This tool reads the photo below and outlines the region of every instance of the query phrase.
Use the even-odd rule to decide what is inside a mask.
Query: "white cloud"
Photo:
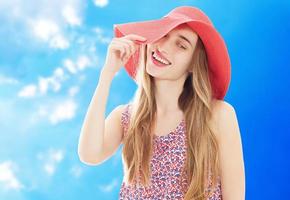
[[[104,7],[108,5],[108,0],[94,0],[94,4],[99,7]]]
[[[63,160],[64,156],[64,151],[60,149],[55,149],[51,148],[46,152],[39,152],[37,155],[37,157],[38,159],[43,161],[43,168],[46,173],[50,176],[54,174],[58,165]]]
[[[54,48],[65,49],[69,47],[70,45],[68,39],[64,37],[62,33],[58,24],[52,20],[48,19],[31,19],[30,21],[29,19],[29,24],[31,27],[35,36],[43,41],[47,42],[48,43],[50,47]]]
[[[52,90],[55,92],[59,91],[61,87],[61,85],[59,81],[53,77],[49,77],[48,79],[49,83],[51,83]]]
[[[46,163],[45,165],[44,163],[44,170],[46,171],[49,176],[50,174],[50,176],[54,174],[55,170],[55,165],[54,165],[50,163]]]
[[[26,22],[26,20],[41,17],[45,19],[53,19],[61,23],[68,23],[73,24],[80,23],[82,19],[82,12],[85,7],[84,1],[80,0],[61,0],[63,1],[53,0],[48,1],[46,0],[37,0],[39,1],[29,0],[24,1],[22,0],[12,0],[8,1],[0,1],[0,15],[14,21]]]
[[[60,35],[57,35],[55,36],[50,40],[49,45],[50,47],[58,49],[66,49],[70,47],[70,43],[69,42],[64,36]]]
[[[59,27],[54,21],[47,19],[37,19],[39,20],[34,20],[31,25],[33,29],[34,34],[41,39],[46,41],[50,39],[53,35],[58,34],[60,30],[59,31]]]
[[[47,94],[48,89],[51,88],[54,92],[58,92],[61,88],[62,84],[62,82],[68,79],[68,75],[64,73],[63,69],[60,67],[59,67],[55,69],[52,76],[48,77],[43,77],[39,76],[38,79],[38,83],[37,85],[33,84],[29,84],[29,85],[23,87],[18,94],[19,97],[23,97],[27,98],[28,97],[32,97],[36,96],[37,92],[39,92],[41,96]]]
[[[81,20],[77,14],[76,11],[76,9],[71,6],[67,5],[63,8],[62,13],[62,14],[67,22],[68,23],[73,26],[78,25],[78,26],[81,25]]]
[[[76,102],[72,99],[65,99],[63,100],[58,100],[55,102],[49,101],[49,103],[43,103],[37,108],[35,113],[31,116],[30,120],[33,124],[37,124],[42,119],[48,120],[52,125],[55,125],[59,123],[73,119],[76,115],[76,111],[78,107]],[[70,93],[72,94],[68,94],[72,96],[78,91],[72,91],[75,90],[79,90],[76,88],[70,88]]]
[[[69,94],[69,96],[74,97],[79,91],[79,87],[77,86],[72,86],[74,87],[70,87],[68,92]]]
[[[33,84],[30,84],[26,86],[18,93],[18,97],[26,97],[24,98],[30,97],[34,97],[36,94],[37,90],[37,86]]]
[[[49,81],[51,79],[47,78],[39,77],[38,80],[38,84],[39,90],[41,94],[45,94],[47,93]]]
[[[63,64],[65,69],[66,68],[71,74],[75,74],[79,71],[81,71],[85,69],[90,66],[92,66],[92,60],[86,55],[79,55],[75,62],[68,58],[64,59]]]
[[[0,25],[12,27],[6,30],[4,34],[15,34],[21,32],[23,36],[21,37],[31,39],[30,35],[35,36],[31,40],[37,39],[48,44],[52,48],[62,49],[66,49],[70,47],[70,30],[67,29],[67,25],[74,26],[81,26],[82,24],[83,11],[85,7],[85,3],[81,0],[61,0],[63,1],[53,0],[48,1],[46,0],[40,0],[36,1],[30,0],[23,1],[19,0],[12,0],[8,1],[0,1],[0,18],[4,20],[5,23]],[[24,40],[23,44],[27,44],[27,40]],[[14,26],[15,23],[18,26]]]
[[[0,85],[8,84],[12,84],[10,85],[14,84],[18,84],[20,82],[18,80],[4,75],[0,74]]]
[[[3,188],[7,189],[11,189],[18,190],[24,187],[24,185],[19,181],[14,172],[16,165],[11,161],[5,161],[1,163],[0,164],[0,182],[3,186]]]
[[[93,30],[96,34],[96,39],[100,42],[105,44],[109,44],[112,38],[110,37],[108,37],[104,36],[104,30],[99,27],[95,27]]]
[[[1,2],[0,0],[0,11],[1,15],[7,16],[9,13],[9,17],[13,19],[16,19],[21,17],[23,13],[21,6],[15,6],[21,4],[21,0],[14,0],[6,1],[2,0]],[[9,12],[6,11],[10,10],[9,11]]]
[[[63,102],[62,102],[55,106],[53,110],[52,109],[49,115],[49,120],[52,124],[56,124],[62,121],[68,120],[73,118],[74,117],[76,113],[77,105],[73,100],[67,100]]]
[[[61,87],[61,83],[66,80],[67,80],[68,77],[67,74],[66,75],[61,67],[59,67],[54,70],[53,75],[53,76],[49,78],[51,78],[51,82],[53,87],[53,91],[55,92],[59,91],[60,87]]]
[[[52,160],[58,162],[62,161],[64,156],[63,151],[62,150],[58,150],[56,151],[52,151],[50,154]]]
[[[76,74],[77,70],[77,69],[74,63],[71,59],[65,59],[63,62],[64,67],[71,73],[74,74]]]
[[[77,65],[80,70],[84,70],[86,68],[91,65],[91,60],[85,55],[81,55],[83,56],[79,56],[77,60]]]

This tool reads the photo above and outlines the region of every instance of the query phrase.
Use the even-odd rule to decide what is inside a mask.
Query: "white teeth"
[[[163,59],[159,57],[158,56],[154,51],[153,56],[153,57],[164,64],[169,65],[167,64],[171,64],[169,63]]]

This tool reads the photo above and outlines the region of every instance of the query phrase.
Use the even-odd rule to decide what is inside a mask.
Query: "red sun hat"
[[[213,96],[218,99],[223,99],[229,87],[231,76],[231,66],[228,51],[225,43],[222,37],[216,29],[207,15],[198,8],[190,6],[181,6],[173,9],[166,15],[160,19],[137,22],[132,22],[120,24],[114,24],[114,33],[115,37],[122,37],[129,34],[134,34],[139,35],[148,39],[142,44],[152,43],[160,39],[174,28],[181,24],[185,23],[195,31],[203,42],[206,51],[209,70],[209,77],[213,91]],[[140,46],[129,59],[125,65],[125,68],[130,77],[136,82],[137,63],[139,62]]]

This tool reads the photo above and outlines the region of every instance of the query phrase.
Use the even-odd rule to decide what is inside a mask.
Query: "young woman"
[[[199,13],[204,20],[210,20],[197,8],[184,6],[174,9],[169,18],[149,22],[152,29],[163,24],[164,30],[155,30],[156,35],[146,32],[144,23],[130,24],[135,26],[124,35],[120,34],[112,40],[108,48],[107,57],[101,72],[98,85],[88,110],[81,132],[78,151],[80,159],[87,164],[101,164],[115,153],[120,144],[124,144],[122,155],[124,167],[124,177],[119,195],[119,199],[208,199],[241,200],[245,198],[245,182],[242,146],[238,123],[234,107],[222,100],[229,85],[228,62],[224,62],[227,49],[219,47],[217,52],[212,41],[216,33],[206,36],[211,29],[202,32],[200,26],[179,21],[172,27],[168,26],[180,19],[180,13],[194,19]],[[130,76],[137,82],[138,86],[134,99],[127,104],[118,106],[105,118],[104,114],[111,81],[120,68],[124,65]],[[143,31],[138,35],[132,31],[141,27]],[[222,44],[221,38],[216,37],[216,45]],[[119,26],[123,33],[130,28],[123,29]]]

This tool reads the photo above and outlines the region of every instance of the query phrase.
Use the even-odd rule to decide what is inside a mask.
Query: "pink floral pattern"
[[[187,180],[182,168],[185,163],[186,148],[185,125],[184,118],[178,125],[175,129],[168,134],[164,136],[158,136],[154,135],[153,150],[153,154],[152,159],[150,164],[152,173],[151,180],[151,185],[147,187],[143,186],[133,185],[127,185],[123,180],[119,194],[119,199],[133,200],[138,199],[179,199],[183,199],[186,192],[188,188]],[[124,130],[124,134],[126,134],[128,126],[129,121],[130,109],[129,110],[130,104],[128,104],[125,110],[122,114],[121,120],[122,126]],[[220,180],[212,196],[207,200],[222,200],[221,189]]]

